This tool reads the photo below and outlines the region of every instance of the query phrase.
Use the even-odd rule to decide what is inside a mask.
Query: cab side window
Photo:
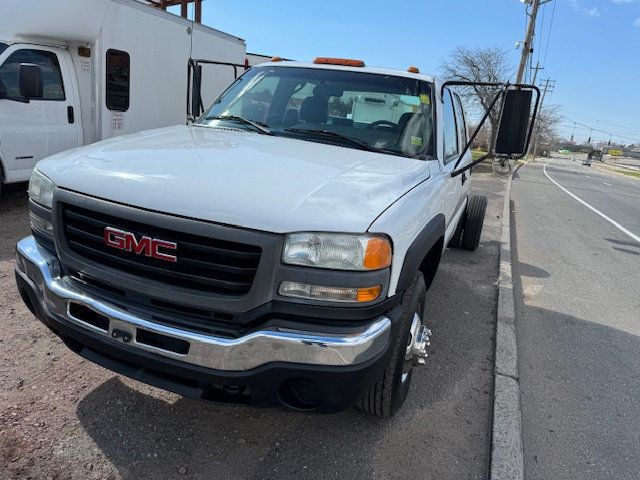
[[[459,154],[458,139],[458,128],[456,122],[456,115],[451,94],[449,90],[445,90],[444,95],[443,129],[444,145],[444,162],[447,163],[455,158]]]
[[[458,134],[459,144],[459,150],[461,153],[464,147],[465,147],[468,140],[467,135],[467,130],[464,113],[460,96],[457,94],[453,94],[455,111],[456,115],[456,121]]]
[[[19,78],[20,64],[25,63],[34,64],[40,67],[42,71],[43,85],[43,97],[35,100],[54,101],[65,101],[65,93],[61,70],[57,55],[53,52],[34,49],[21,49],[12,53],[0,67],[0,92],[4,93],[5,98],[16,100],[24,100],[20,94],[19,85]]]

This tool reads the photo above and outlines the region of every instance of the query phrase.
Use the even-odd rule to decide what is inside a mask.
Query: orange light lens
[[[364,288],[359,288],[357,294],[357,302],[361,302],[361,303],[374,301],[379,297],[381,290],[381,285],[376,285],[376,286]]]
[[[351,59],[334,58],[326,57],[317,57],[314,61],[315,64],[322,64],[339,65],[357,67],[365,67],[365,62],[361,60]]]
[[[392,251],[390,242],[387,239],[379,237],[374,237],[368,241],[363,263],[365,269],[374,270],[385,268],[391,264],[392,256]]]
[[[278,56],[274,56],[271,58],[271,62],[280,62],[284,60],[280,57]]]
[[[414,66],[410,66],[407,70],[409,73],[413,73],[417,74],[421,72],[419,70],[418,68]]]

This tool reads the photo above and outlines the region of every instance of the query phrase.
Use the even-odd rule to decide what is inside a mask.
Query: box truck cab
[[[207,65],[202,95],[207,104],[234,80],[239,67],[244,65],[246,48],[244,40],[171,14],[135,0],[66,0],[55,2],[39,0],[6,0],[0,6],[0,183],[27,181],[37,161],[58,152],[123,134],[185,122],[185,92],[187,88],[187,64],[191,57],[215,60],[219,63]]]

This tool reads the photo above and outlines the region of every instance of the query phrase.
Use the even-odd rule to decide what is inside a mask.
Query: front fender
[[[445,235],[445,205],[444,176],[436,175],[417,186],[398,200],[380,215],[372,224],[368,231],[372,233],[384,233],[392,239],[393,245],[393,257],[389,290],[389,296],[402,291],[412,282],[426,253]]]

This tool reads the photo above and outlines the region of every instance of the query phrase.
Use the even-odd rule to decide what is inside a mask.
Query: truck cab
[[[210,105],[195,123],[124,136],[49,157],[36,165],[29,187],[32,234],[17,244],[16,281],[26,305],[77,353],[112,370],[184,395],[206,400],[264,406],[279,405],[292,410],[332,412],[354,405],[376,416],[392,416],[406,400],[414,368],[425,364],[431,333],[424,312],[430,286],[447,245],[475,250],[480,237],[487,199],[470,194],[468,178],[472,161],[461,99],[450,87],[413,67],[406,71],[372,68],[358,60],[318,58],[312,64],[277,60],[251,68]]]
[[[35,164],[40,160],[55,153],[82,145],[83,141],[79,103],[78,87],[70,55],[67,49],[58,46],[24,43],[11,44],[0,42],[0,157],[2,181],[6,183],[27,181]],[[35,96],[30,98],[26,90],[29,86],[29,71],[21,67],[22,65],[37,66],[41,72],[40,80],[32,78]]]

